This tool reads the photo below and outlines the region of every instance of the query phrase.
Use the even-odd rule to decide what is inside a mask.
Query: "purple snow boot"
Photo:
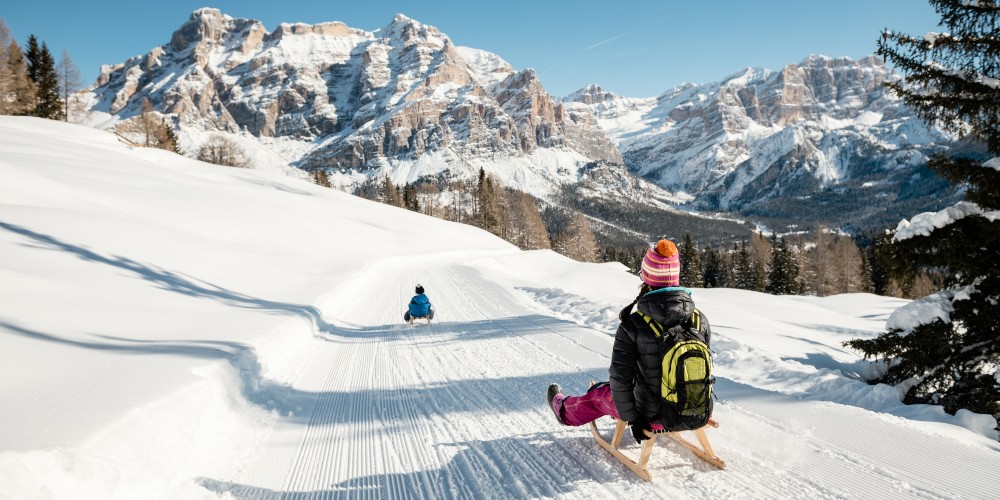
[[[566,424],[562,416],[562,410],[563,408],[562,403],[565,397],[562,393],[561,386],[553,383],[548,386],[547,393],[547,401],[550,408],[553,412],[558,422],[563,425],[567,425]]]

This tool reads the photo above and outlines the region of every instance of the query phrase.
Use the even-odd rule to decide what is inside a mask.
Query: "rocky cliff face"
[[[629,169],[667,189],[691,194],[703,208],[738,210],[755,215],[813,219],[820,216],[837,224],[852,218],[871,218],[870,212],[887,212],[888,220],[934,203],[936,197],[955,197],[926,167],[928,155],[957,146],[954,138],[924,124],[894,96],[887,94],[882,85],[887,78],[895,78],[878,57],[858,59],[813,56],[776,72],[749,68],[718,83],[679,86],[654,99],[623,99],[592,85],[567,98],[592,113],[616,142]]]
[[[182,129],[250,134],[258,138],[282,138],[306,144],[292,161],[303,169],[324,169],[349,176],[374,171],[390,174],[398,181],[411,181],[449,169],[461,172],[500,166],[500,178],[536,186],[577,181],[576,169],[589,162],[622,163],[620,154],[587,110],[568,111],[562,103],[548,95],[533,70],[516,71],[496,55],[454,46],[448,37],[436,29],[398,14],[387,27],[371,32],[351,28],[339,22],[316,24],[283,24],[269,33],[259,21],[232,18],[215,9],[199,9],[172,35],[170,43],[115,67],[105,67],[93,92],[97,97],[94,109],[125,118],[138,114],[144,99],[149,98],[157,111],[176,116]]]

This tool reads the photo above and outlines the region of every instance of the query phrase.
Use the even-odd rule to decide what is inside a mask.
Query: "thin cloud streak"
[[[585,52],[623,37],[632,32],[627,32],[597,43],[583,49],[576,53],[579,54]]]
[[[614,36],[591,45],[576,52],[570,57],[574,57],[598,47],[612,42],[619,39],[650,27],[672,18],[672,16],[668,17],[664,17],[639,27]],[[538,75],[541,76],[555,68],[563,64],[567,57],[564,57],[542,70],[538,71]]]

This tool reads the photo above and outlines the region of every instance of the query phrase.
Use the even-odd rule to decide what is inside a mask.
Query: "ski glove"
[[[644,417],[640,417],[629,423],[632,433],[637,443],[641,443],[643,440],[650,439],[644,432],[644,430],[651,430],[651,425]]]

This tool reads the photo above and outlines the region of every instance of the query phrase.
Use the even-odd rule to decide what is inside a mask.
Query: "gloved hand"
[[[651,430],[651,425],[645,417],[640,417],[629,423],[633,435],[637,443],[640,443],[645,440],[650,438],[642,431],[647,430]]]

